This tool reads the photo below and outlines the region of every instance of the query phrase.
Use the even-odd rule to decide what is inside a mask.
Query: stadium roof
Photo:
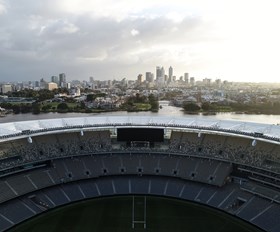
[[[16,122],[4,123],[0,124],[0,137],[21,135],[26,132],[37,132],[46,130],[51,131],[59,129],[80,128],[112,126],[149,126],[172,127],[182,128],[203,129],[217,131],[222,131],[234,133],[259,134],[280,140],[280,126],[276,125],[250,122],[245,122],[230,120],[222,120],[204,119],[196,117],[187,118],[185,117],[147,116],[93,116],[91,117],[85,117],[65,118],[53,119],[37,120]]]

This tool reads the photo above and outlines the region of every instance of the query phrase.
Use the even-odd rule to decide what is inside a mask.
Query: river
[[[234,120],[243,121],[264,123],[271,124],[276,124],[280,123],[280,115],[246,114],[224,113],[218,113],[215,115],[205,115],[201,114],[195,115],[190,115],[183,112],[181,108],[170,106],[167,101],[161,101],[159,102],[162,107],[158,112],[133,112],[119,111],[115,112],[93,113],[43,113],[36,115],[30,113],[26,114],[10,114],[5,117],[0,117],[0,123],[14,122],[18,121],[35,120],[58,118],[82,117],[97,116],[116,115],[121,116],[167,116],[174,117],[179,116],[188,118],[191,117],[206,118],[220,120]]]

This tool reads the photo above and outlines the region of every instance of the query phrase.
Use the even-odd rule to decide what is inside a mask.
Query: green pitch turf
[[[203,232],[260,232],[260,230],[246,223],[231,216],[203,206],[188,202],[172,199],[147,196],[145,202],[145,196],[135,196],[133,202],[133,196],[121,196],[119,197],[111,197],[99,199],[95,199],[77,203],[53,210],[26,222],[12,229],[11,232],[105,232],[138,232],[142,231],[149,232]],[[135,222],[133,228],[133,217]],[[143,228],[146,222],[146,229]]]

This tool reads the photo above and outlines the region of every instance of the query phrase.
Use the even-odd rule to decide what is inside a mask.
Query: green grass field
[[[91,200],[70,205],[51,211],[24,223],[11,230],[13,232],[78,232],[138,232],[142,231],[151,232],[186,232],[243,232],[259,232],[261,231],[248,224],[231,216],[203,206],[179,200],[147,196],[145,205],[145,196],[135,196],[133,205],[133,196],[126,196],[124,197],[114,197]],[[146,229],[144,229],[144,223],[134,223],[134,229],[132,228],[134,215],[134,221],[146,221]]]

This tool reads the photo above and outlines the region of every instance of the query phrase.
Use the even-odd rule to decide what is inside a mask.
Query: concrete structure
[[[61,73],[60,75],[59,73],[59,87],[67,87],[66,76],[66,74],[65,73]]]
[[[8,92],[11,92],[12,90],[12,85],[8,84],[2,84],[1,87],[1,93],[4,94]]]
[[[51,90],[57,89],[58,87],[57,83],[51,82],[47,83],[46,84],[46,89]]]
[[[171,82],[172,81],[173,73],[173,69],[171,65],[169,68],[168,82]]]
[[[194,77],[190,77],[190,85],[193,86],[195,85],[195,78]]]
[[[162,84],[164,81],[165,76],[165,72],[164,67],[161,67],[157,66],[156,69],[156,80],[157,82]]]
[[[154,82],[154,77],[153,73],[149,72],[146,72],[146,76],[145,80],[150,83],[153,82]]]
[[[144,81],[144,78],[142,74],[139,74],[137,77],[137,83],[140,84]]]
[[[279,167],[280,155],[280,128],[276,125],[263,124],[237,121],[204,119],[197,117],[148,117],[118,116],[69,118],[4,123],[0,124],[0,231],[4,231],[23,221],[54,208],[78,201],[87,199],[119,195],[149,195],[175,198],[209,206],[248,222],[268,232],[278,232],[280,227],[280,171]],[[164,141],[157,142],[152,147],[147,143],[143,146],[130,146],[125,142],[116,141],[118,128],[141,128],[164,129]]]
[[[184,73],[184,80],[188,85],[189,81],[189,74],[188,73]]]
[[[56,76],[52,76],[51,78],[51,82],[58,84],[59,84],[59,78]]]

